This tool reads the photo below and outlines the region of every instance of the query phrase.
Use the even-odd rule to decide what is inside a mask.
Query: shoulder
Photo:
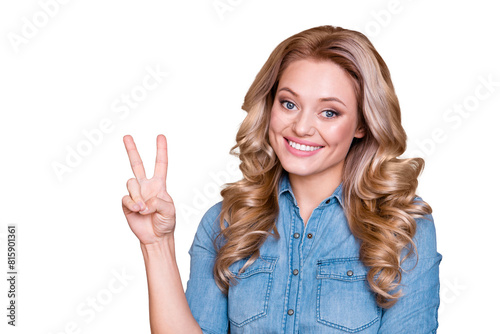
[[[219,234],[221,230],[220,225],[220,217],[222,206],[222,200],[213,205],[206,211],[202,217],[197,230],[197,234],[204,234],[208,236],[213,239]]]
[[[202,217],[195,234],[193,242],[191,247],[189,251],[190,254],[194,254],[198,250],[214,252],[213,247],[213,242],[217,236],[220,232],[220,226],[219,222],[222,205],[222,200],[209,208]]]
[[[216,220],[218,220],[220,218],[219,216],[221,212],[222,206],[222,201],[219,201],[210,207],[205,213],[202,218],[202,222],[210,222]]]
[[[429,258],[433,258],[440,255],[437,251],[437,241],[435,225],[434,219],[432,214],[428,214],[421,217],[415,219],[416,225],[416,232],[413,240],[417,249],[419,259]],[[423,198],[416,196],[414,200],[417,204],[423,202]]]

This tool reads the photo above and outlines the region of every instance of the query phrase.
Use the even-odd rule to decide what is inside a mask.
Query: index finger
[[[154,176],[166,181],[168,163],[167,144],[166,139],[164,135],[157,135],[157,152],[154,172]]]
[[[132,136],[126,134],[123,139],[134,175],[139,180],[145,179],[146,177],[144,168],[143,163],[138,152]]]

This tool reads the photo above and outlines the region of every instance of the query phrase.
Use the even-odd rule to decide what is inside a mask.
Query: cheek
[[[270,133],[274,132],[275,133],[279,132],[283,127],[283,123],[277,112],[273,108],[271,111],[269,130]]]
[[[354,127],[349,124],[344,124],[338,126],[334,128],[330,128],[328,132],[328,137],[327,141],[331,144],[329,145],[344,147],[349,147],[351,143],[354,136]]]

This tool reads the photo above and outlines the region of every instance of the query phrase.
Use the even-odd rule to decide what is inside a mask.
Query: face
[[[354,137],[361,138],[364,134],[363,129],[358,126],[357,107],[353,80],[342,68],[330,61],[318,61],[305,59],[292,62],[284,71],[280,80],[272,108],[269,129],[269,136],[270,142],[284,169],[290,173],[300,176],[322,176],[341,175],[344,161]]]

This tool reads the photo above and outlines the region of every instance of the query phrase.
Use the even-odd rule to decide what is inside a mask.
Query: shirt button
[[[348,270],[347,273],[348,276],[353,276],[353,271],[352,270]]]
[[[294,314],[294,313],[293,309],[289,309],[287,313],[289,314],[287,315],[291,315],[290,316]]]
[[[294,235],[293,235],[295,239],[297,239],[301,236],[300,235],[299,233],[294,233]]]
[[[299,271],[298,269],[294,269],[293,272],[294,275],[298,275]]]
[[[314,236],[312,235],[314,234],[310,233],[306,236],[310,239]]]
[[[329,199],[324,203],[329,204],[330,203],[330,199]]]

